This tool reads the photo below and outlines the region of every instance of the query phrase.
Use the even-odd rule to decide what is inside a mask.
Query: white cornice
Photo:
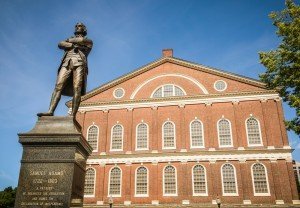
[[[92,159],[88,159],[87,162],[88,165],[97,164],[111,164],[144,163],[148,163],[171,162],[180,162],[184,161],[186,162],[209,161],[225,161],[236,160],[240,161],[255,160],[276,160],[280,159],[291,160],[292,158],[291,153],[257,153],[253,154],[227,154],[205,155],[188,155],[172,156],[168,155],[166,156],[152,157],[154,156],[146,157],[138,157],[114,158]]]
[[[272,99],[278,99],[279,95],[276,93],[269,94],[265,93],[267,94],[243,95],[230,96],[216,97],[211,97],[207,98],[203,97],[195,98],[185,98],[173,100],[154,100],[152,101],[150,100],[142,102],[136,101],[137,102],[121,103],[111,103],[93,104],[90,106],[81,106],[79,109],[80,112],[93,111],[102,111],[116,109],[141,108],[150,107],[157,106],[155,107],[170,106],[178,106],[192,104],[222,103],[229,102],[237,102],[258,100],[267,99],[265,100]]]

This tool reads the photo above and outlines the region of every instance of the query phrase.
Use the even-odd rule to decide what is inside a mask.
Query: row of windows
[[[268,182],[267,171],[264,165],[259,163],[254,163],[251,168],[252,179],[254,194],[256,196],[265,196],[270,195]],[[221,168],[222,190],[224,196],[238,196],[238,187],[235,168],[232,164],[226,163]],[[194,196],[207,196],[208,194],[206,171],[205,167],[197,163],[192,169],[192,187]],[[177,188],[177,172],[175,166],[167,165],[163,171],[163,196],[177,196],[178,191]],[[148,196],[149,192],[149,172],[147,168],[142,166],[137,168],[135,174],[135,196],[140,197],[144,197]],[[113,167],[110,171],[109,176],[109,180],[108,195],[117,197],[121,196],[122,178],[122,170],[118,167]],[[94,196],[95,188],[96,171],[92,168],[88,168],[86,172],[85,185],[84,192],[86,196]]]
[[[246,120],[246,132],[249,146],[262,146],[262,141],[259,121],[255,117],[251,117]],[[232,137],[231,122],[227,119],[223,118],[218,121],[217,126],[219,145],[221,147],[233,147]],[[201,121],[195,118],[190,124],[190,132],[191,148],[204,148],[204,134],[203,125]],[[162,129],[163,144],[163,149],[176,149],[176,131],[175,125],[172,121],[168,121],[163,124]],[[149,130],[147,123],[139,123],[136,128],[136,150],[148,150]],[[124,130],[122,125],[118,124],[113,126],[111,130],[111,150],[119,151],[123,149],[123,138]],[[99,130],[96,125],[93,125],[88,128],[87,140],[94,150],[97,150],[97,145]]]

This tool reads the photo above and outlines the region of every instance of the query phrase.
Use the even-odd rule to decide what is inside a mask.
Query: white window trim
[[[270,196],[270,190],[269,185],[268,174],[267,169],[265,165],[261,163],[255,163],[251,165],[251,169],[252,183],[253,190],[254,196]],[[267,184],[268,193],[256,193],[255,190],[254,178],[253,171],[253,166],[256,164],[260,164],[264,166],[266,178]]]
[[[222,118],[217,121],[217,125],[218,141],[219,147],[233,147],[233,141],[232,128],[230,120],[225,118]],[[231,145],[220,145],[220,141],[219,128],[219,122],[222,120],[227,120],[229,122],[230,136],[231,141]]]
[[[121,197],[122,195],[122,170],[119,166],[115,166],[111,168],[109,172],[109,176],[108,187],[108,195],[106,196],[111,197],[109,196],[114,197]],[[120,176],[120,194],[110,194],[110,181],[111,183],[110,179],[111,177],[111,172],[113,168],[117,168],[116,167],[121,171]]]
[[[204,127],[202,121],[198,119],[195,119],[191,121],[189,126],[190,142],[190,147],[191,149],[200,148],[205,148],[204,132]],[[201,146],[193,146],[192,143],[192,133],[191,126],[194,121],[197,121],[201,123],[202,131],[202,135],[203,145]]]
[[[166,150],[171,149],[176,149],[176,126],[174,122],[169,120],[165,121],[162,125],[162,149]],[[169,122],[173,124],[174,128],[174,147],[164,147],[164,125],[168,122]]]
[[[93,124],[88,127],[86,137],[88,142],[89,142],[88,138],[89,139],[88,137],[90,128],[94,126],[97,128],[97,147],[95,150],[94,148],[92,152],[98,152],[98,147],[99,133],[99,127],[97,125]]]
[[[249,147],[263,146],[263,142],[262,138],[261,129],[260,123],[258,119],[255,117],[251,116],[245,120],[246,135],[247,139],[247,143]],[[258,123],[259,132],[260,138],[260,144],[249,144],[248,132],[247,123],[248,119],[251,119],[249,118],[254,118]]]
[[[142,122],[136,125],[136,140],[135,140],[136,142],[135,146],[135,150],[139,151],[142,150],[149,150],[149,127],[147,123],[143,122]],[[138,131],[138,126],[141,124],[145,124],[147,127],[147,148],[139,148],[137,147],[137,143],[138,137],[137,139],[138,133],[137,135]]]
[[[230,163],[226,163],[222,165],[221,168],[221,174],[222,190],[222,195],[225,196],[239,196],[238,191],[238,185],[237,180],[236,169],[234,165]],[[224,193],[224,189],[223,176],[223,172],[222,170],[224,165],[225,165],[228,164],[232,166],[234,171],[235,181],[236,193]]]
[[[94,183],[93,194],[89,194],[85,195],[84,193],[84,197],[88,198],[95,197],[95,193],[96,183],[96,169],[92,167],[88,167],[87,169],[86,167],[86,171],[89,169],[93,169],[95,174],[94,181]]]
[[[204,166],[200,164],[197,164],[193,166],[192,169],[192,184],[193,196],[208,196],[208,192],[207,179],[206,170],[205,166]],[[196,166],[199,165],[203,167],[204,168],[205,182],[205,187],[206,193],[200,193],[202,194],[196,193],[194,191],[194,170],[195,166]]]
[[[143,166],[140,166],[136,168],[135,173],[135,192],[134,197],[149,197],[149,171],[147,167]],[[147,194],[138,194],[136,193],[137,189],[137,170],[141,167],[142,167],[146,168],[147,172]]]
[[[223,80],[216,80],[214,83],[214,89],[217,91],[222,92],[226,90],[227,88],[227,82]],[[221,81],[225,83],[225,88],[222,90],[218,90],[216,87],[216,83],[219,81]]]
[[[178,196],[177,181],[177,170],[175,166],[170,165],[166,165],[163,170],[163,196]],[[175,183],[176,193],[172,194],[166,194],[165,191],[165,171],[166,167],[169,167],[167,166],[172,166],[175,170]]]
[[[164,97],[164,86],[167,85],[172,85],[173,91],[173,95],[171,96],[175,96],[175,87],[177,87],[183,91],[185,97],[186,94],[187,96],[187,94],[183,88],[177,85],[173,84],[165,84],[161,85],[159,87],[155,88],[155,89],[151,94],[150,98],[153,98],[154,93],[160,88],[162,88],[162,97]]]
[[[118,151],[123,151],[124,136],[124,129],[123,125],[122,125],[118,123],[119,124],[115,124],[111,129],[111,137],[110,146],[110,150],[111,152]],[[122,127],[122,148],[120,149],[112,149],[112,145],[113,137],[112,139],[113,135],[113,128],[116,126],[119,125]]]
[[[119,88],[114,89],[113,94],[114,98],[119,99],[123,98],[125,95],[125,90],[124,89],[119,87]],[[123,95],[120,97],[116,97],[115,95],[115,91],[119,89],[121,89],[123,91]]]

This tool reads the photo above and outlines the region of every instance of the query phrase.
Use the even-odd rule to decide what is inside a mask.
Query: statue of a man
[[[88,70],[87,61],[87,57],[91,50],[94,43],[86,37],[87,33],[87,29],[83,23],[77,23],[75,27],[75,36],[68,39],[59,43],[58,47],[66,52],[64,55],[58,70],[58,74],[56,83],[55,88],[52,95],[50,105],[48,112],[36,114],[39,116],[53,116],[54,112],[61,97],[61,95],[69,96],[73,96],[72,105],[72,109],[71,116],[75,116],[78,110],[80,104],[81,98],[86,92],[86,85]]]

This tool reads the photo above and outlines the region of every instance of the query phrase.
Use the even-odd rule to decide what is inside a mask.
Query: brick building
[[[132,72],[94,89],[83,97],[77,118],[82,127],[83,134],[94,149],[87,162],[87,166],[84,203],[86,207],[106,206],[111,195],[115,205],[159,205],[174,204],[184,206],[200,204],[209,206],[216,203],[218,197],[223,204],[299,204],[299,202],[292,161],[291,150],[284,125],[281,99],[276,91],[266,89],[265,85],[259,81],[239,75],[194,63],[173,57],[173,50],[165,49],[161,58]]]

